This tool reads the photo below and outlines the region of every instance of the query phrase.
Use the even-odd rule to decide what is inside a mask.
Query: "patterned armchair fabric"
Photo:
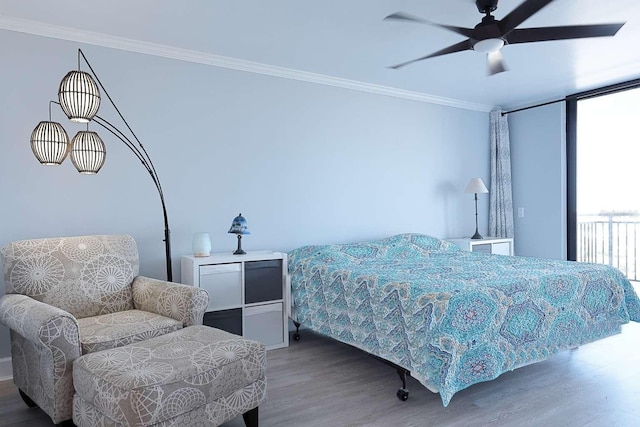
[[[65,311],[23,295],[9,294],[0,298],[0,322],[10,327],[12,365],[14,383],[35,402],[48,413],[55,422],[69,419],[69,408],[73,401],[72,362],[81,355],[80,348],[79,326],[75,318]]]
[[[132,309],[133,305],[131,283],[138,274],[139,270],[137,247],[132,237],[123,235],[116,236],[87,236],[64,238],[52,238],[20,241],[9,243],[0,250],[4,267],[4,277],[7,294],[16,293],[29,296],[35,299],[65,310],[77,318],[81,318]]]
[[[0,249],[6,293],[0,300],[0,321],[11,329],[12,364],[15,384],[47,413],[55,423],[71,419],[73,394],[71,363],[82,354],[112,348],[162,335],[193,324],[201,324],[209,296],[202,289],[140,277],[137,247],[133,237],[125,235],[102,235],[28,240],[12,242]]]
[[[81,345],[83,354],[91,353],[122,346],[142,340],[160,336],[179,329],[183,326],[179,321],[153,313],[137,310],[129,310],[127,311],[79,319],[78,322],[82,336]]]
[[[167,282],[141,276],[139,276],[134,279],[132,287],[133,302],[136,309],[154,313],[174,319],[182,322],[182,327],[202,324],[204,311],[208,305],[209,299],[208,294],[198,287],[191,286]]]
[[[76,389],[74,419],[78,426],[97,426],[210,427],[217,426],[260,405],[266,399],[266,352],[264,344],[237,336],[217,329],[204,326],[194,326],[177,332],[126,346],[84,356],[75,361],[73,375]]]

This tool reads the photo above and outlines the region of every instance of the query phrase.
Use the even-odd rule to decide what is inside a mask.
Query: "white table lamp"
[[[474,193],[475,205],[475,215],[476,227],[475,234],[470,239],[482,239],[483,237],[479,234],[478,229],[478,210],[477,205],[478,197],[478,193],[489,193],[489,191],[483,182],[481,178],[472,178],[466,188],[464,193]]]

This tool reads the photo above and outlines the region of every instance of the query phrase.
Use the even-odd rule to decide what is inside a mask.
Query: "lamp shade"
[[[41,121],[32,132],[30,141],[33,153],[40,163],[44,165],[60,165],[66,158],[69,152],[70,147],[69,138],[63,127],[58,122],[45,121]]]
[[[104,163],[106,155],[106,149],[103,142],[96,132],[88,131],[79,131],[74,137],[72,141],[71,156],[72,162],[78,171],[83,174],[95,174],[100,170]]]
[[[465,190],[465,193],[488,193],[489,191],[483,182],[481,178],[475,178],[471,179]]]
[[[240,212],[238,216],[233,219],[232,225],[227,233],[230,233],[242,235],[247,235],[251,233],[247,229],[247,222]]]
[[[100,105],[100,92],[97,85],[89,73],[81,71],[70,71],[62,80],[59,87],[58,96],[59,102],[64,112],[71,121],[83,123],[89,122],[97,113]]]

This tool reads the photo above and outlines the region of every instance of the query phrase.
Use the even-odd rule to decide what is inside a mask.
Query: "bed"
[[[503,373],[545,359],[554,354],[621,332],[621,325],[631,321],[640,322],[640,302],[632,286],[619,270],[605,265],[466,252],[451,243],[422,234],[403,234],[379,240],[352,244],[305,246],[288,253],[292,303],[292,320],[311,330],[356,347],[405,370],[431,391],[439,394],[446,407],[455,393],[476,383],[491,380]]]

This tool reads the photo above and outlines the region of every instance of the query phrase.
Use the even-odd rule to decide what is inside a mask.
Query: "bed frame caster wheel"
[[[300,340],[300,336],[299,329],[301,325],[302,324],[295,320],[293,320],[294,326],[296,327],[296,331],[294,332],[293,337],[295,341],[299,341]]]
[[[397,391],[397,396],[399,400],[403,401],[407,401],[408,400],[409,394],[408,390],[401,388]]]

